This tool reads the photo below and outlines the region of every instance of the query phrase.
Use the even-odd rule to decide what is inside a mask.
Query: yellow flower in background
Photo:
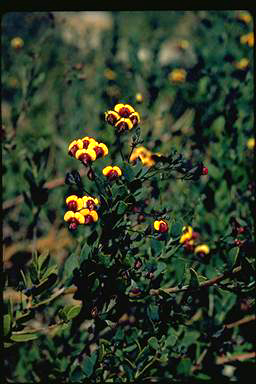
[[[184,83],[186,79],[187,73],[184,69],[173,69],[169,74],[169,78],[171,82],[176,83]]]
[[[115,80],[116,78],[116,73],[114,71],[109,68],[108,68],[104,70],[104,77],[109,80]]]
[[[194,252],[197,254],[205,254],[203,255],[209,254],[210,250],[208,246],[209,245],[204,244],[200,244],[202,245],[199,245],[196,247]]]
[[[183,39],[179,41],[178,44],[178,48],[182,49],[183,50],[187,49],[189,46],[189,42],[187,40]]]
[[[240,37],[240,40],[241,44],[246,44],[251,47],[254,45],[254,36],[253,32],[251,32],[247,34]]]
[[[138,94],[137,92],[135,97],[137,102],[141,103],[143,100],[143,95],[142,94],[138,92]]]
[[[151,166],[155,165],[155,161],[152,158],[152,152],[143,146],[141,146],[136,148],[135,148],[131,155],[130,160],[130,162],[134,162],[139,157],[143,165],[151,167]]]
[[[12,48],[18,50],[22,48],[24,44],[24,42],[22,38],[20,37],[15,37],[11,40],[11,44],[10,42]]]
[[[242,21],[247,24],[248,24],[252,21],[252,17],[250,13],[247,11],[240,11],[239,13],[238,11],[236,18],[241,21]]]
[[[250,138],[249,140],[248,138],[247,145],[248,149],[253,150],[255,147],[255,138]]]
[[[246,70],[244,69],[248,68],[250,62],[249,59],[245,58],[243,58],[237,62],[234,63],[235,68],[239,69],[240,70]]]

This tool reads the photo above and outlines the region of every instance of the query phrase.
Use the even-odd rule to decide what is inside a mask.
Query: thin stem
[[[224,274],[215,277],[199,284],[198,288],[192,288],[188,285],[180,288],[176,286],[176,287],[167,288],[153,289],[150,291],[150,295],[160,295],[162,290],[163,291],[170,294],[173,293],[177,293],[187,291],[192,291],[208,287],[216,284],[223,280],[224,280],[240,272],[242,268],[241,266],[237,267],[233,270],[234,271],[224,273]]]

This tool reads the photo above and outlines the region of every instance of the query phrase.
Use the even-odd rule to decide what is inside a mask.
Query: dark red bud
[[[207,175],[208,173],[208,168],[207,167],[203,167],[202,173],[203,175]]]
[[[86,149],[87,149],[90,143],[90,141],[88,140],[83,140],[83,148]]]
[[[87,174],[88,179],[92,181],[95,180],[95,174],[93,170],[91,169],[90,168]]]
[[[79,223],[78,222],[75,218],[72,218],[69,222],[69,229],[72,230],[76,230],[78,226]]]

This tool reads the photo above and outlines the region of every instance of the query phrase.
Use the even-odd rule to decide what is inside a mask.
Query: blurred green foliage
[[[253,32],[252,14],[240,11],[116,11],[112,12],[13,12],[5,14],[2,20],[2,144],[4,221],[3,226],[5,289],[16,293],[15,299],[7,295],[4,304],[4,323],[6,351],[5,369],[8,382],[40,382],[44,380],[64,382],[138,382],[169,379],[182,382],[192,379],[204,381],[239,381],[254,370],[250,360],[222,363],[220,358],[253,353],[252,322],[228,328],[223,326],[254,314],[255,306],[253,220],[255,216],[255,180],[253,151],[247,141],[253,137],[253,49],[250,43],[241,43],[241,37]],[[63,219],[66,208],[65,197],[77,191],[76,185],[64,185],[66,173],[83,168],[77,160],[67,155],[70,141],[89,135],[105,143],[110,154],[93,165],[106,204],[101,207],[99,221],[94,226],[80,226],[75,233],[70,234]],[[181,153],[184,167],[202,162],[208,169],[208,175],[184,181],[179,173],[160,171],[146,182],[143,178],[154,173],[138,163],[134,167],[121,159],[118,145],[127,159],[133,141],[139,139],[151,151],[172,158]],[[117,140],[114,129],[105,122],[104,113],[119,102],[130,103],[141,115],[140,132],[133,130]],[[183,225],[191,225],[210,249],[210,256],[202,260],[179,245]],[[111,164],[119,165],[123,172],[123,178],[108,188],[101,173],[102,168]],[[200,290],[200,284],[235,268],[241,268],[230,279]],[[169,230],[164,239],[153,231],[153,221],[160,216],[168,222]],[[94,196],[98,193],[95,183],[84,175],[82,181],[84,188]],[[183,69],[186,77],[181,81],[173,80],[173,69]],[[62,297],[63,291],[75,288],[71,298]],[[176,287],[177,293],[169,293],[162,288]],[[189,291],[178,291],[182,286],[189,286]],[[127,230],[137,225],[134,232]]]

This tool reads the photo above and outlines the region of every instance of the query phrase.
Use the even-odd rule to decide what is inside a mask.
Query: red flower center
[[[90,210],[94,210],[96,206],[93,200],[88,200],[86,204],[88,209]]]
[[[67,205],[67,206],[70,211],[74,211],[74,213],[77,209],[77,202],[73,200],[71,201],[69,201]]]
[[[113,114],[110,113],[110,115],[109,113],[106,119],[109,124],[113,125],[117,122],[118,118]]]
[[[119,110],[119,114],[121,117],[128,118],[131,113],[130,112],[128,108],[124,107],[123,107]]]
[[[125,132],[128,128],[128,124],[126,122],[122,121],[117,125],[117,132],[120,133]]]
[[[85,224],[91,224],[93,221],[93,219],[91,215],[86,215],[84,216],[85,218]]]
[[[96,157],[99,158],[103,156],[104,154],[104,152],[102,148],[98,146],[96,146],[95,145],[94,150],[96,154]]]
[[[131,116],[130,119],[133,125],[134,128],[138,123],[138,118],[135,114],[134,116]]]
[[[75,145],[69,150],[68,154],[73,157],[74,157],[77,150],[78,150],[78,146],[76,145]]]
[[[85,153],[84,154],[80,154],[82,155],[79,157],[79,159],[85,166],[88,166],[91,161],[91,158],[89,154]]]
[[[83,140],[83,148],[86,149],[87,149],[90,143],[90,141],[88,140]]]
[[[118,176],[118,172],[115,170],[110,170],[107,175],[107,176],[110,181],[116,179]]]

